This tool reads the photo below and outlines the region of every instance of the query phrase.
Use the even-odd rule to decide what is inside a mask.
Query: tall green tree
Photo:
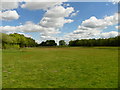
[[[66,44],[66,42],[64,40],[60,40],[59,42],[59,46],[65,46]]]

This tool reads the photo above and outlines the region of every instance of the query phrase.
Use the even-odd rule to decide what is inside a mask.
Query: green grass
[[[3,77],[3,88],[117,88],[118,86],[118,48],[116,47],[92,47],[88,48],[80,47],[67,47],[65,48],[29,48],[18,50],[3,50]]]
[[[0,90],[2,87],[2,49],[0,47]]]

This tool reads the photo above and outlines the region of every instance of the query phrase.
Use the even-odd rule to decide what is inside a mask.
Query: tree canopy
[[[69,46],[120,46],[119,41],[120,43],[120,36],[117,36],[117,37],[105,39],[86,39],[78,40],[74,40],[69,42]]]
[[[16,33],[7,35],[7,34],[2,33],[2,46],[3,48],[14,47],[20,47],[18,48],[23,47],[32,47],[37,45],[38,44],[34,41],[36,40],[31,39],[33,38],[26,37],[22,34],[20,34]]]
[[[56,46],[57,45],[54,40],[49,40],[45,41],[44,43],[44,41],[39,44],[38,46]]]
[[[66,42],[64,40],[60,40],[59,42],[59,46],[65,46],[66,44]]]

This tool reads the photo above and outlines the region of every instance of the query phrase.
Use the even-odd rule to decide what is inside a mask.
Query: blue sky
[[[76,39],[74,36],[74,35],[78,36],[77,39],[85,38],[84,36],[83,38],[81,34],[77,35],[72,33],[75,32],[81,32],[82,28],[78,29],[79,26],[86,27],[87,27],[85,34],[88,30],[89,33],[88,29],[91,30],[91,28],[87,26],[84,26],[87,24],[88,26],[88,23],[92,23],[91,19],[89,18],[94,17],[93,20],[96,18],[98,23],[99,23],[98,19],[102,20],[105,19],[105,15],[107,17],[114,16],[115,13],[118,13],[118,5],[111,2],[67,2],[59,5],[66,9],[70,7],[74,9],[71,13],[70,12],[68,16],[61,17],[67,20],[69,20],[67,19],[74,20],[69,23],[65,23],[61,26],[59,27],[55,27],[53,28],[59,29],[60,33],[55,34],[51,34],[51,35],[47,34],[46,33],[48,32],[46,30],[45,32],[40,30],[40,31],[41,32],[37,31],[32,32],[34,31],[25,32],[23,29],[22,33],[24,33],[27,37],[27,35],[30,36],[36,40],[36,41],[41,42],[42,40],[51,39],[56,39],[56,38],[68,40],[68,38],[69,36],[70,38],[69,40],[74,39]],[[35,9],[35,8],[31,10],[29,7],[22,8],[20,5],[19,7],[8,10],[15,11],[16,11],[19,16],[20,17],[16,19],[12,18],[14,20],[2,20],[2,27],[8,26],[14,28],[12,27],[20,26],[20,25],[24,26],[28,21],[33,23],[35,25],[39,25],[45,15],[47,15],[46,13],[48,10],[44,9]],[[117,33],[118,29],[114,27],[117,27],[117,23],[113,23],[115,24],[110,24],[105,26],[105,27],[97,28],[98,26],[95,28],[94,29],[98,34],[99,30],[102,35],[99,34],[98,37],[102,37],[100,36],[107,38],[107,37],[116,36],[116,31]],[[45,39],[41,38],[41,33],[45,34],[48,38]],[[7,33],[11,33],[12,31],[8,30]],[[82,25],[80,25],[84,22],[83,21],[85,21],[84,23],[86,24]],[[13,32],[17,32],[19,33],[21,32],[16,30],[16,31]],[[89,36],[87,37],[90,38],[95,38],[93,37]],[[59,11],[58,11],[54,13],[59,13]],[[73,13],[75,13],[76,14],[72,16]],[[92,33],[90,32],[94,33],[94,31],[89,32]],[[108,28],[105,28],[106,26]],[[42,25],[44,26],[43,23]],[[3,12],[5,12],[4,10]],[[53,17],[52,19],[54,19]],[[87,21],[85,20],[89,20]],[[49,28],[51,28],[50,26]],[[50,8],[49,10],[50,11]],[[73,35],[73,38],[72,37]],[[50,38],[51,37],[53,38]]]
[[[117,12],[118,12],[118,5],[116,4],[111,3],[113,2],[109,3],[111,2],[65,2],[70,4],[70,6],[74,7],[76,11],[79,10],[80,12],[74,17],[72,18],[77,21],[75,22],[76,24],[83,21],[84,20],[88,19],[92,16],[95,16],[100,19],[104,17],[106,15],[110,16],[111,15],[112,15]],[[37,24],[38,23],[39,23],[43,16],[45,12],[46,11],[40,10],[33,10],[25,9],[18,7],[17,9],[13,9],[15,10],[19,13],[20,17],[18,20],[6,21],[2,21],[2,25],[4,26],[8,25],[12,26],[19,25],[20,23],[24,23],[23,24],[27,21],[32,21]],[[69,26],[71,26],[70,24]]]

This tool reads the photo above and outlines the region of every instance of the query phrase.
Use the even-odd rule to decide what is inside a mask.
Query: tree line
[[[57,42],[56,44],[55,40],[46,40],[48,41],[44,41],[37,45],[40,46],[57,46]],[[64,40],[60,40],[59,42],[59,46],[66,46],[66,42]]]
[[[22,34],[15,33],[13,34],[9,34],[9,35],[4,33],[0,33],[0,48],[2,47],[3,49],[12,48],[19,48],[28,47],[32,47],[47,46],[57,46],[57,42],[56,44],[55,40],[48,40],[44,41],[39,44],[35,42],[35,40],[29,37],[26,37]],[[59,42],[59,46],[90,46],[88,47],[93,46],[120,46],[119,41],[120,43],[120,36],[115,37],[106,39],[100,39],[102,38],[98,39],[88,39],[76,40],[72,40],[68,42],[70,43],[66,44],[65,40],[60,40]]]
[[[69,46],[120,46],[119,41],[120,43],[120,36],[115,37],[106,39],[100,39],[102,38],[98,39],[86,39],[78,40],[74,40],[69,42]]]

